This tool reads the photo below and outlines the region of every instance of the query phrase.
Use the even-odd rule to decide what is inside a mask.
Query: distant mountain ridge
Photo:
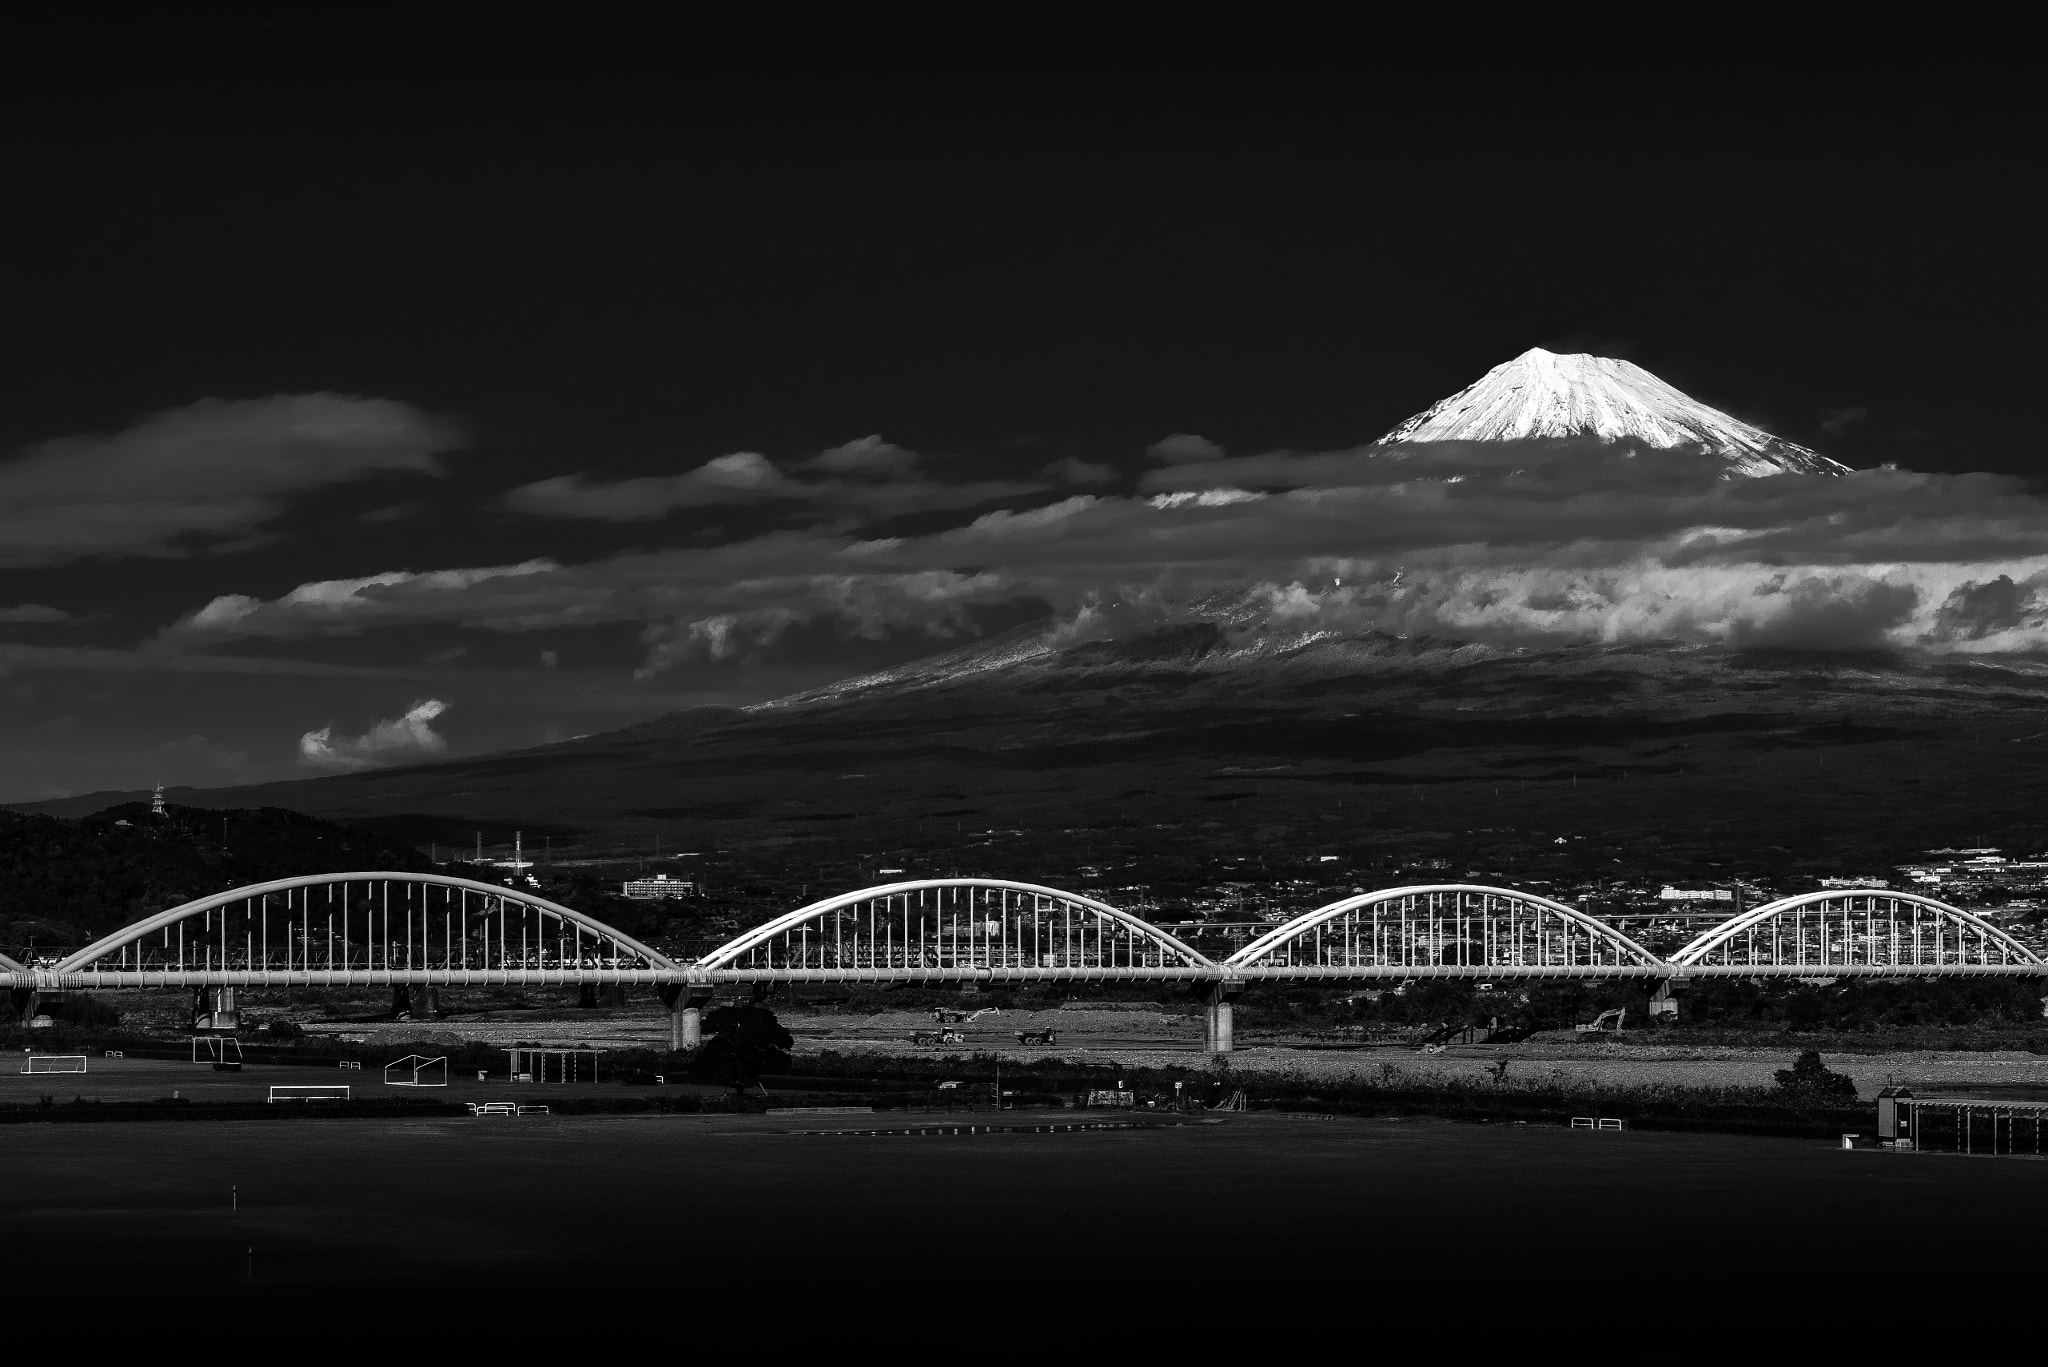
[[[1728,475],[1752,477],[1785,473],[1841,475],[1851,467],[1696,401],[1648,371],[1625,360],[1534,348],[1490,370],[1478,381],[1396,426],[1379,439],[1381,445],[1441,442],[1491,442],[1536,439],[1590,438],[1657,449],[1694,445],[1725,462]]]

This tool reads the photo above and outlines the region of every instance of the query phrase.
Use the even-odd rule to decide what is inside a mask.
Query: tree
[[[1817,1051],[1807,1050],[1798,1055],[1791,1070],[1776,1070],[1775,1076],[1779,1089],[1815,1101],[1855,1101],[1856,1092],[1853,1080],[1826,1067]]]
[[[705,1017],[704,1025],[711,1038],[698,1050],[691,1064],[692,1075],[739,1089],[758,1083],[763,1074],[788,1070],[794,1038],[779,1022],[772,1011],[754,1004],[716,1008]]]

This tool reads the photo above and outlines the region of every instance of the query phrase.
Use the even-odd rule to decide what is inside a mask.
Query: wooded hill
[[[153,815],[148,803],[128,803],[76,819],[0,812],[0,948],[12,953],[33,944],[39,953],[58,946],[79,946],[152,913],[213,892],[282,877],[349,870],[429,871],[431,862],[419,850],[379,835],[280,808],[213,810],[171,805],[163,816]]]

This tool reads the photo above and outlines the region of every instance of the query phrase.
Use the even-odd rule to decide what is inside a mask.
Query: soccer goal
[[[25,1058],[21,1074],[85,1074],[88,1070],[86,1055],[39,1055],[29,1054]]]
[[[566,1083],[596,1081],[600,1051],[595,1049],[547,1048],[532,1046],[519,1046],[508,1050],[511,1059],[510,1078],[522,1082],[555,1082]]]
[[[385,1066],[383,1070],[383,1083],[390,1086],[447,1087],[447,1060],[445,1056],[432,1058],[416,1055],[410,1055]]]
[[[269,1088],[268,1101],[272,1103],[283,1101],[350,1101],[350,1087],[346,1085],[274,1085]]]
[[[191,1061],[196,1064],[209,1064],[218,1071],[239,1071],[244,1061],[240,1041],[232,1035],[209,1035],[191,1035]]]

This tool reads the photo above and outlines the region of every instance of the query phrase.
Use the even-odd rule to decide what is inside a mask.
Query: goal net
[[[230,1035],[196,1035],[191,1037],[192,1059],[193,1063],[232,1064],[239,1065],[243,1060],[243,1054],[239,1039]]]
[[[31,1054],[26,1057],[21,1073],[26,1074],[83,1074],[88,1071],[86,1055],[70,1055],[64,1056]]]
[[[443,1056],[432,1058],[416,1055],[410,1055],[383,1067],[383,1079],[384,1085],[422,1087],[447,1087],[447,1058]]]

